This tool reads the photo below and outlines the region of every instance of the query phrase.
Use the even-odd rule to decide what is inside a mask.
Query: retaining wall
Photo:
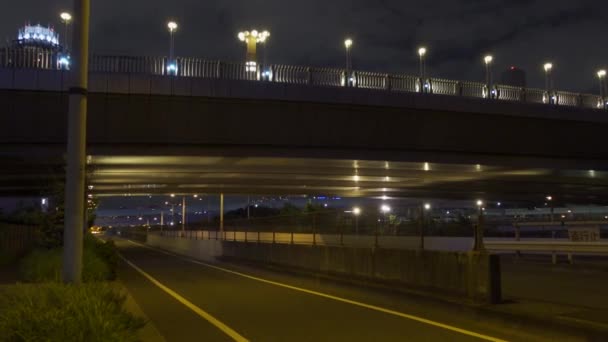
[[[164,237],[150,233],[147,244],[201,260],[211,261],[219,257],[223,258],[267,264],[341,277],[375,282],[411,290],[419,290],[466,298],[476,302],[489,303],[497,303],[501,300],[500,277],[500,266],[498,256],[485,253],[395,249],[334,246],[322,246],[225,241],[217,240],[196,240],[180,238]]]

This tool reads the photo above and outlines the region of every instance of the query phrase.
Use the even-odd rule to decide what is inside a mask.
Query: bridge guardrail
[[[189,57],[178,57],[172,62],[167,57],[91,55],[89,65],[90,72],[141,74],[164,76],[188,77],[239,80],[264,81],[334,87],[350,86],[368,89],[382,89],[399,92],[419,92],[419,78],[415,76],[380,73],[354,70],[349,76],[347,70],[338,68],[326,68],[285,65],[266,65],[261,68],[257,66],[255,71],[247,71],[245,63],[213,61]],[[60,70],[59,58],[61,54],[40,49],[21,49],[5,48],[0,50],[0,67],[8,68]],[[431,78],[432,93],[436,94],[482,98],[486,96],[486,84],[480,82],[460,81],[435,78]],[[504,85],[496,85],[498,100],[515,101],[530,103],[549,103],[547,90],[512,87]],[[550,93],[556,96],[556,105],[599,109],[605,107],[604,99],[592,94],[583,94],[561,91]],[[168,66],[176,65],[174,71],[169,72]]]

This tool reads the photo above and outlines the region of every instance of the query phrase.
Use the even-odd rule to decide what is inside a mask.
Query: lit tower
[[[245,62],[246,62],[245,70],[249,76],[249,73],[256,75],[258,70],[257,55],[257,44],[259,43],[264,44],[271,34],[267,31],[258,32],[257,30],[247,31],[239,32],[238,35],[239,40],[246,43],[247,49]]]

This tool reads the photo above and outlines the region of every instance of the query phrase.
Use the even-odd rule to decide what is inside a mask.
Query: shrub
[[[0,335],[3,341],[87,341],[91,342],[104,341],[137,341],[137,331],[144,326],[145,322],[141,319],[133,316],[123,309],[124,298],[109,286],[102,283],[90,283],[77,286],[53,283],[43,285],[35,284],[18,285],[5,288],[0,293]]]

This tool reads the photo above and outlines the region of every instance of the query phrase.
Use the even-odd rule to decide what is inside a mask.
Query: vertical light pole
[[[69,92],[69,100],[67,152],[66,182],[65,189],[65,212],[63,270],[62,276],[65,283],[81,283],[82,276],[83,225],[85,205],[85,172],[87,99],[89,34],[90,0],[74,0],[75,26],[73,41],[74,45],[74,67],[72,72],[72,83]]]
[[[220,232],[224,237],[224,195],[222,192],[220,195]]]
[[[353,40],[349,38],[348,38],[344,40],[345,51],[346,55],[346,63],[345,68],[346,66],[345,84],[347,87],[351,86],[352,61],[352,57],[351,53],[353,44]]]
[[[484,249],[483,238],[483,201],[481,200],[477,200],[476,204],[478,208],[478,220],[477,224],[475,228],[474,237],[474,251],[483,251]]]
[[[431,205],[430,203],[426,203],[421,207],[420,212],[420,244],[419,246],[421,250],[423,250],[425,245],[424,241],[425,235],[426,217],[425,213],[431,210]]]
[[[426,72],[425,59],[427,52],[427,51],[426,47],[421,47],[418,49],[419,61],[419,65],[420,91],[421,92],[423,93],[427,91]]]
[[[361,209],[358,207],[354,207],[352,211],[355,219],[355,232],[357,236],[358,234],[358,219],[361,213]]]
[[[553,68],[553,64],[551,63],[545,63],[543,67],[543,68],[545,72],[545,84],[547,100],[546,102],[552,104],[554,103],[553,87],[552,72]]]
[[[268,31],[264,31],[260,32],[254,29],[250,31],[243,31],[238,33],[238,39],[241,41],[246,43],[247,48],[246,52],[245,65],[245,69],[247,78],[252,78],[248,75],[256,75],[258,70],[257,51],[257,43],[263,43],[270,37],[270,33]]]
[[[65,37],[64,38],[64,51],[66,51],[67,53],[68,47],[68,39],[69,25],[72,19],[72,15],[67,12],[63,12],[59,15],[61,20],[64,25],[64,33]]]
[[[386,219],[386,215],[391,212],[391,207],[387,205],[382,205],[380,209],[380,210],[382,214],[382,222],[383,230],[385,229]],[[375,241],[375,247],[378,247],[379,245],[378,236],[379,234],[377,229],[376,228]]]
[[[602,70],[597,71],[598,80],[599,78],[600,94],[600,103],[598,104],[598,108],[600,108],[604,109],[608,107],[608,100],[605,98],[607,97],[606,90],[606,70]]]
[[[492,87],[493,87],[492,82],[492,72],[491,67],[493,60],[493,56],[489,55],[488,55],[484,57],[484,61],[486,74],[485,80],[486,78],[487,98],[493,98],[494,93]]]
[[[169,31],[170,35],[170,44],[169,59],[167,67],[167,70],[168,74],[172,75],[176,75],[177,73],[177,64],[175,60],[174,59],[174,34],[177,29],[178,29],[178,25],[175,21],[170,21],[167,23],[167,27]]]
[[[186,236],[185,235],[186,219],[187,215],[186,204],[186,196],[183,196],[182,199],[182,237]]]

